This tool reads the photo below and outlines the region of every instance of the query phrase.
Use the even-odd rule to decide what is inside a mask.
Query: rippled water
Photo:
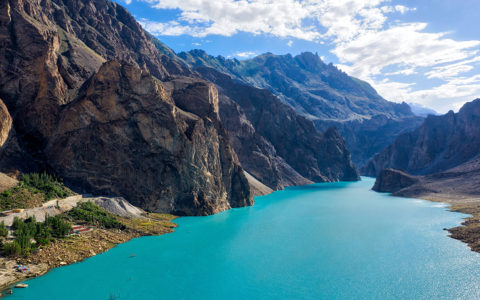
[[[447,211],[444,205],[414,199],[396,198],[370,191],[373,180],[365,177],[362,182],[320,184],[291,188],[258,198],[254,207],[235,209],[209,217],[187,217],[178,219],[179,228],[174,233],[162,236],[138,238],[80,263],[56,269],[42,277],[28,281],[29,288],[16,291],[9,299],[107,299],[151,299],[420,299],[424,298],[465,299],[480,299],[480,255],[470,251],[466,245],[448,237],[443,228],[458,225],[464,215]],[[132,252],[137,256],[130,258]]]

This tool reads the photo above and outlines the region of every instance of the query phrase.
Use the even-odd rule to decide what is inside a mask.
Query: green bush
[[[79,221],[83,221],[93,225],[109,229],[110,228],[124,229],[127,227],[125,225],[117,220],[114,215],[104,210],[98,206],[91,202],[83,202],[76,207],[67,213],[74,220]]]
[[[23,228],[24,224],[24,221],[18,217],[14,217],[14,220],[12,226],[11,226],[13,230],[17,230],[18,229]]]
[[[44,227],[49,228],[52,236],[56,238],[60,238],[65,236],[72,230],[72,226],[68,223],[64,221],[61,217],[58,216],[52,217],[47,216],[44,225]]]
[[[53,198],[64,198],[74,194],[74,193],[65,186],[60,178],[45,173],[31,173],[22,175],[19,184],[15,187],[0,193],[0,210],[7,210],[17,208],[28,208],[40,206],[40,204]]]
[[[6,242],[3,246],[3,249],[4,253],[8,256],[17,256],[21,254],[22,252],[21,246],[15,241],[7,243]]]
[[[5,237],[7,237],[8,233],[8,230],[5,225],[4,221],[3,220],[0,224],[0,236]]]

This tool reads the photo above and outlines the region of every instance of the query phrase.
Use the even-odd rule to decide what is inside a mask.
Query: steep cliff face
[[[464,105],[456,115],[451,111],[445,115],[441,116],[429,116],[417,130],[401,135],[389,146],[369,161],[363,169],[364,173],[375,177],[382,169],[389,168],[401,169],[409,173],[422,175],[435,173],[447,170],[460,165],[471,160],[480,154],[480,112],[480,98]]]
[[[193,66],[207,66],[229,75],[237,81],[270,91],[284,102],[288,104],[298,113],[313,121],[316,126],[320,131],[324,131],[333,126],[337,127],[345,138],[353,160],[356,164],[363,165],[370,157],[390,144],[399,134],[415,129],[423,119],[415,116],[406,103],[400,104],[393,103],[385,100],[367,83],[347,75],[331,64],[327,65],[317,55],[307,52],[294,57],[290,55],[274,55],[269,53],[250,59],[241,61],[209,56],[201,50],[194,50],[187,53],[180,53],[179,56]]]
[[[169,211],[189,215],[210,214],[234,207],[252,205],[247,181],[219,121],[218,115],[214,108],[218,106],[215,89],[209,83],[199,82],[169,91],[170,82],[163,83],[133,66],[116,62],[106,62],[87,84],[76,100],[62,110],[58,127],[46,149],[49,164],[68,181],[86,191],[123,195],[134,204],[155,211]],[[193,100],[195,107],[181,109],[175,106],[175,99],[182,101]],[[197,99],[188,99],[187,94],[193,94]]]
[[[170,74],[189,74],[189,69],[158,51],[150,37],[146,35],[140,26],[126,10],[117,4],[106,0],[73,1],[67,0],[5,0],[0,3],[0,87],[0,96],[14,116],[16,130],[24,139],[32,154],[36,149],[44,147],[43,139],[49,137],[55,129],[60,106],[69,102],[74,98],[79,87],[107,60],[126,61],[143,69],[160,79],[166,78]],[[41,152],[34,155],[41,156]]]
[[[397,192],[416,183],[420,182],[419,178],[410,175],[406,173],[399,170],[391,169],[385,169],[380,172],[377,178],[375,184],[372,189],[372,190],[380,192],[388,192],[392,193]]]
[[[230,135],[233,144],[242,164],[247,171],[265,184],[274,189],[289,185],[297,185],[312,182],[319,182],[345,180],[359,180],[358,173],[350,158],[350,154],[346,147],[344,140],[336,130],[332,128],[323,133],[318,132],[312,122],[301,116],[269,92],[236,82],[223,73],[211,68],[197,67],[195,70],[202,74],[205,78],[219,86],[220,91],[223,95],[220,99],[220,114]]]
[[[10,173],[48,169],[59,174],[80,191],[121,195],[136,204],[150,210],[193,215],[211,214],[233,207],[253,204],[247,180],[218,116],[218,97],[214,86],[199,79],[184,77],[193,74],[187,66],[167,53],[161,53],[150,36],[146,34],[125,9],[112,2],[104,0],[8,0],[0,2],[0,94],[6,105],[0,109],[12,116],[11,127],[0,151],[0,170]],[[8,122],[2,122],[2,140],[8,126]]]

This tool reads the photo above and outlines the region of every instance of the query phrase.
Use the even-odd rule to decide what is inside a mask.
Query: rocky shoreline
[[[390,169],[382,170],[376,180],[373,190],[381,192],[390,192],[394,196],[417,198],[437,202],[442,202],[450,205],[450,211],[459,212],[471,215],[459,226],[448,229],[452,237],[468,244],[472,251],[480,252],[480,187],[476,184],[480,179],[480,159],[474,159],[455,168],[446,171],[424,176],[413,176],[400,170]]]
[[[97,229],[77,235],[73,235],[60,239],[48,246],[32,254],[28,257],[15,259],[0,258],[0,289],[3,293],[11,289],[15,284],[25,280],[41,276],[54,268],[72,264],[93,256],[97,254],[105,252],[119,244],[124,243],[136,237],[155,235],[159,235],[173,232],[173,228],[178,226],[172,222],[177,216],[165,214],[156,214],[153,213],[145,215],[146,218],[118,218],[127,226],[127,230],[111,229]],[[30,270],[26,273],[17,272],[15,265],[28,265]]]
[[[451,237],[467,243],[471,250],[480,253],[480,195],[476,189],[471,187],[472,182],[476,182],[480,175],[478,168],[480,161],[477,160],[467,163],[468,167],[456,168],[446,172],[425,176],[413,176],[400,170],[390,169],[382,170],[376,180],[375,184],[372,189],[378,192],[385,192],[392,193],[392,196],[415,198],[436,202],[446,203],[450,205],[450,210],[454,212],[458,212],[471,215],[459,226],[448,229]]]
[[[480,197],[475,198],[467,195],[430,194],[430,195],[421,196],[418,198],[435,202],[442,202],[450,205],[449,210],[453,212],[457,212],[472,215],[464,219],[460,226],[447,229],[450,234],[450,237],[461,241],[467,244],[472,251],[480,253]]]

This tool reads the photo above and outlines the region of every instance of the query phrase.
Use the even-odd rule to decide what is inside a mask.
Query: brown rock
[[[69,182],[82,190],[99,193],[121,195],[136,205],[149,210],[194,215],[212,214],[233,207],[253,204],[247,180],[215,112],[216,92],[211,84],[198,82],[181,89],[172,91],[173,95],[190,95],[197,98],[194,106],[184,106],[192,111],[186,112],[175,106],[173,98],[167,91],[165,85],[148,74],[133,66],[116,62],[106,62],[89,82],[77,99],[62,111],[58,127],[46,150],[50,165]],[[192,112],[205,113],[203,118]]]
[[[376,180],[374,187],[372,189],[379,192],[388,192],[392,193],[397,192],[416,183],[420,181],[418,177],[412,176],[404,172],[399,170],[389,169],[383,169],[380,173]]]
[[[9,113],[7,108],[1,99],[0,100],[0,148],[3,148],[2,147],[7,140],[11,130],[12,126],[12,119]]]
[[[14,118],[1,126],[2,146],[0,150],[0,170],[10,173],[44,170],[55,172],[83,191],[120,195],[135,203],[151,210],[189,214],[210,214],[230,208],[252,204],[248,183],[218,117],[218,102],[216,89],[204,81],[180,76],[174,80],[172,75],[192,75],[190,69],[167,50],[161,52],[153,40],[124,8],[113,2],[105,0],[8,0],[0,2],[0,93],[6,102],[1,112],[9,112]],[[158,79],[171,82],[162,84]]]
[[[313,123],[295,112],[292,108],[282,102],[268,91],[237,83],[228,76],[212,68],[198,67],[197,71],[220,88],[220,115],[229,133],[231,140],[243,166],[247,172],[271,188],[278,189],[290,185],[299,185],[318,182],[358,180],[359,176],[356,168],[352,162],[345,142],[336,129],[331,128],[324,133],[318,132]]]

